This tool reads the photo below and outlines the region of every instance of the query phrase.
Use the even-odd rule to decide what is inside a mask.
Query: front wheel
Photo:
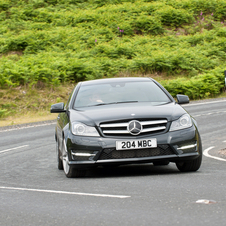
[[[68,154],[65,141],[64,139],[63,144],[63,148],[62,146],[63,154],[63,167],[65,175],[69,178],[80,177],[81,177],[85,176],[86,172],[85,170],[75,169],[67,163],[69,162]]]
[[[181,162],[176,162],[176,165],[178,169],[182,172],[187,172],[196,171],[200,168],[202,160],[202,155],[200,154],[201,155],[197,158],[193,160]]]

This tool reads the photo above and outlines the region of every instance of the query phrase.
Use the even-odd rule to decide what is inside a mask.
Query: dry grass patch
[[[30,88],[21,86],[16,88],[0,89],[0,126],[6,126],[34,122],[49,120],[52,120],[56,118],[56,115],[50,113],[50,108],[52,104],[62,102],[66,103],[69,96],[75,85],[76,84],[65,84],[58,87],[44,87],[40,88],[34,87]]]

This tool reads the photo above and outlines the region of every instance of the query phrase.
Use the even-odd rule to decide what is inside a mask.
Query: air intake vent
[[[173,155],[175,154],[172,150],[169,145],[160,145],[156,148],[145,149],[127,150],[123,150],[125,151],[119,150],[121,151],[111,148],[113,149],[104,149],[101,154],[99,158],[99,160],[118,159],[137,158],[151,157],[160,156]]]

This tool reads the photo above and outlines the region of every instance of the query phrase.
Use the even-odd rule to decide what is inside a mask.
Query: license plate
[[[116,150],[123,150],[138,149],[149,148],[153,148],[157,147],[157,140],[156,138],[152,138],[152,139],[133,140],[121,141],[116,141]]]

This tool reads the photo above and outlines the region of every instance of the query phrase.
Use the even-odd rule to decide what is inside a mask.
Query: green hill
[[[226,0],[82,0],[0,0],[0,88],[5,89],[11,87],[26,86],[30,87],[55,86],[71,81],[76,82],[83,80],[120,76],[150,76],[155,78],[163,84],[174,96],[178,93],[187,94],[192,99],[210,97],[220,93],[224,86],[224,70],[226,70]]]

